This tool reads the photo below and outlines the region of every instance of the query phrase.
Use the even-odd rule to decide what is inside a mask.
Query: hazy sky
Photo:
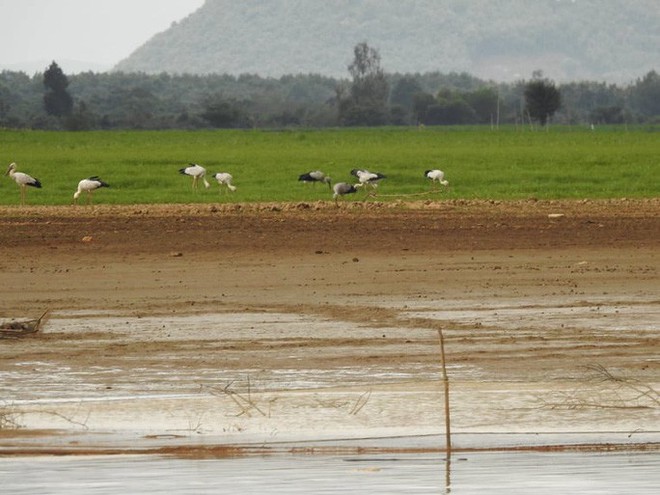
[[[131,53],[155,34],[168,28],[172,22],[181,20],[204,4],[204,0],[0,0],[0,69],[23,70],[29,73],[43,71],[52,60],[56,61],[66,73],[84,70],[100,71],[111,67]]]

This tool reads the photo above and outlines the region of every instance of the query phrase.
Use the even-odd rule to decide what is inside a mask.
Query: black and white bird
[[[228,190],[234,192],[237,188],[233,184],[233,176],[226,172],[219,172],[212,175],[213,178],[215,178],[219,185],[221,190],[223,189],[223,186],[225,186],[225,190]]]
[[[444,179],[444,172],[438,169],[431,170],[426,170],[423,175],[433,183],[433,184],[438,183],[444,186],[448,186],[449,182]]]
[[[306,183],[315,183],[319,182],[327,184],[330,189],[331,187],[331,178],[321,171],[317,170],[315,171],[311,171],[307,173],[303,174],[299,176],[298,180]]]
[[[376,196],[376,189],[380,181],[381,180],[386,178],[385,174],[379,173],[375,173],[365,169],[353,169],[350,173],[358,179],[358,184],[355,185],[355,187],[360,188],[365,188],[369,187],[371,190],[371,192],[367,191],[368,196]]]
[[[338,198],[345,195],[350,194],[357,192],[357,189],[355,185],[349,184],[344,182],[340,182],[335,184],[332,188],[333,192],[333,198],[338,206]]]
[[[185,175],[191,176],[193,179],[192,187],[194,191],[198,189],[198,182],[201,178],[204,184],[207,189],[212,185],[208,182],[205,177],[206,173],[206,169],[199,165],[194,163],[190,163],[187,167],[179,169],[179,173]]]
[[[84,192],[87,194],[87,204],[91,204],[92,200],[92,195],[95,190],[104,187],[111,187],[107,183],[103,181],[97,176],[93,176],[86,179],[81,180],[78,184],[77,189],[73,196],[74,203],[76,203],[81,194]]]
[[[387,178],[384,174],[371,172],[365,169],[353,169],[350,173],[357,178],[360,184],[365,185],[369,185],[375,188],[378,184],[380,180]]]
[[[16,163],[12,162],[9,166],[7,170],[4,175],[9,177],[15,181],[20,188],[21,205],[24,205],[25,203],[26,190],[28,186],[38,188],[42,188],[41,182],[37,179],[32,177],[28,174],[16,171],[17,167]]]

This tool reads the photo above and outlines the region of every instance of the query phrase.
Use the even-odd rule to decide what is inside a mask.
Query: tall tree
[[[552,81],[542,78],[542,73],[535,71],[533,80],[527,83],[524,90],[525,104],[525,109],[531,119],[539,122],[542,126],[546,125],[548,121],[561,106],[561,96],[560,92]]]
[[[389,94],[389,85],[386,79],[384,72],[380,66],[380,56],[377,50],[368,46],[365,41],[355,46],[354,51],[354,60],[348,68],[353,79],[348,97],[342,99],[339,103],[339,116],[342,123],[349,125],[381,125],[387,123],[388,117],[387,101]]]
[[[60,117],[71,115],[73,108],[73,100],[67,90],[69,82],[66,76],[54,60],[44,74],[43,83],[46,89],[44,96],[44,108],[49,115]]]

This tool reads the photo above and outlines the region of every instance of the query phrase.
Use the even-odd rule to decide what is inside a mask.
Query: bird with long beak
[[[107,183],[103,181],[97,176],[93,176],[86,179],[81,180],[78,184],[77,191],[74,193],[73,198],[74,204],[77,204],[77,200],[84,191],[87,195],[87,204],[91,204],[92,200],[92,195],[95,190],[104,187],[111,187]]]
[[[37,179],[25,173],[17,172],[17,167],[16,163],[11,163],[8,168],[4,175],[9,177],[15,181],[20,188],[21,205],[25,205],[26,190],[28,186],[30,187],[41,188],[42,186],[41,182]]]
[[[298,180],[307,183],[318,183],[318,182],[327,184],[329,188],[332,188],[331,179],[323,172],[319,170],[311,171],[300,175]]]
[[[187,167],[179,169],[179,173],[185,175],[191,176],[193,179],[192,187],[195,192],[198,188],[198,180],[202,178],[202,180],[206,189],[211,188],[211,184],[207,181],[205,177],[206,173],[206,169],[199,165],[194,163],[190,163]]]

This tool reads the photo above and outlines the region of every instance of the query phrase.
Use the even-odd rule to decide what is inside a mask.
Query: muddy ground
[[[633,432],[660,433],[658,388],[660,384],[660,199],[583,201],[434,201],[384,204],[371,202],[238,205],[0,207],[0,321],[35,317],[50,308],[50,317],[38,333],[21,338],[0,338],[0,372],[7,388],[1,399],[20,430],[58,428],[96,430],[129,428],[154,415],[154,407],[129,414],[130,404],[85,413],[84,420],[69,411],[37,415],[20,401],[37,400],[52,389],[72,399],[118,393],[117,401],[141,395],[140,380],[148,381],[151,391],[179,393],[208,390],[202,401],[223,397],[225,410],[212,420],[217,425],[239,406],[226,387],[233,382],[230,371],[241,373],[241,393],[245,395],[245,370],[252,370],[254,393],[260,379],[265,403],[274,404],[274,390],[350,389],[352,399],[332,404],[327,437],[332,437],[345,423],[347,431],[401,432],[417,421],[418,433],[444,432],[437,330],[443,329],[450,375],[458,392],[453,405],[457,432],[617,432],[629,439]],[[75,383],[30,384],[25,362],[39,374],[49,373],[33,363],[48,363],[52,370],[120,369],[112,378],[85,377],[93,392],[75,391]],[[265,421],[277,415],[261,413],[258,426],[239,410],[225,426],[209,426],[209,414],[194,427],[187,412],[188,431],[222,433],[275,431]],[[279,410],[280,431],[308,426],[310,405],[297,395],[296,415]],[[159,373],[145,374],[141,370],[174,370],[188,385],[177,387],[157,385]],[[411,406],[410,398],[392,399],[393,395],[418,390],[435,404]],[[295,380],[296,370],[312,377],[307,389]],[[388,414],[391,404],[405,405],[409,414]],[[154,436],[167,430],[170,414],[152,430]],[[277,381],[277,370],[291,374],[287,383]],[[12,436],[5,427],[3,446],[12,445]],[[202,378],[209,370],[219,371],[210,383]],[[144,333],[119,328],[117,320]]]

